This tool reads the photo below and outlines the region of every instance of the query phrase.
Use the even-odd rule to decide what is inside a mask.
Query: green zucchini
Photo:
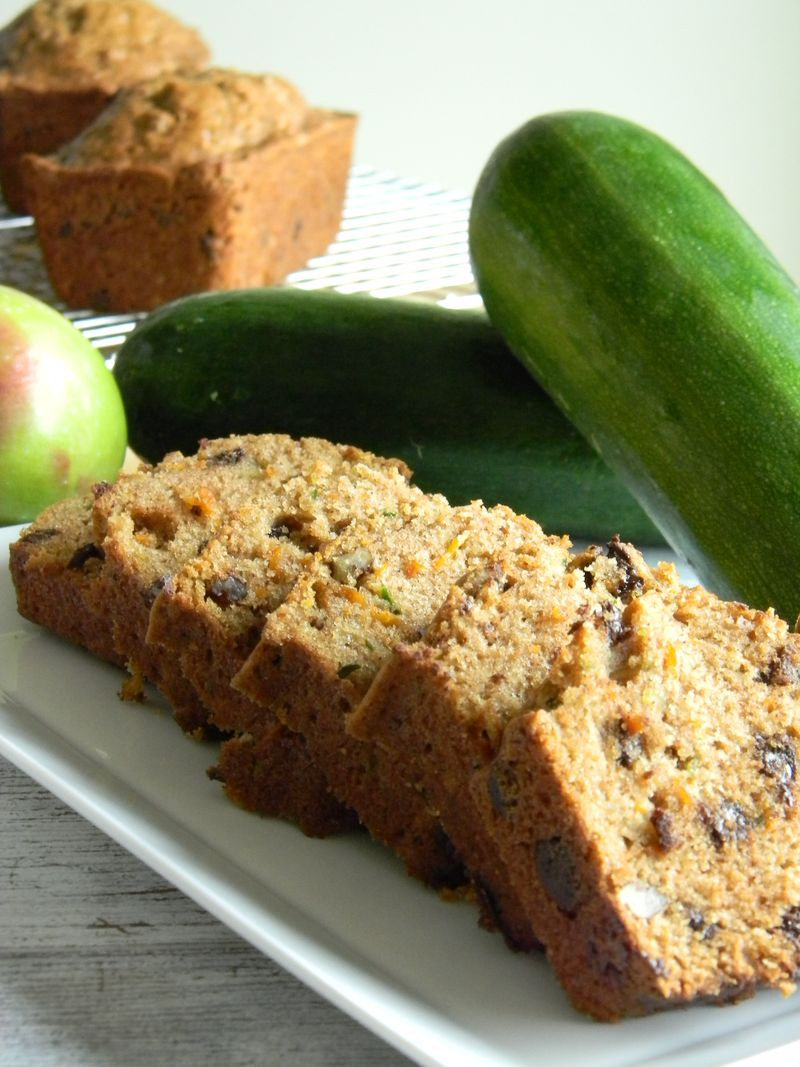
[[[548,531],[602,539],[616,532],[648,542],[659,541],[658,533],[633,499],[510,353],[482,312],[447,309],[423,302],[287,288],[196,294],[162,307],[141,322],[118,351],[114,371],[126,408],[131,448],[152,462],[170,450],[194,451],[199,438],[246,432],[284,432],[296,436],[319,436],[405,459],[422,489],[444,493],[455,504],[479,498],[490,504],[502,502],[537,519]]]
[[[499,144],[480,176],[471,208],[470,244],[476,280],[490,318],[518,357],[622,479],[672,545],[695,569],[703,582],[722,596],[773,609],[793,623],[800,610],[800,299],[797,286],[716,187],[685,156],[656,135],[626,120],[594,112],[563,112],[535,118]]]

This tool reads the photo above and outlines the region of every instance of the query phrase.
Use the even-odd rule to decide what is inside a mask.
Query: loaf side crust
[[[244,152],[172,168],[163,163],[75,165],[64,164],[58,156],[29,155],[23,159],[23,172],[45,264],[53,286],[66,305],[122,312],[151,309],[188,293],[274,284],[327,250],[339,230],[357,123],[354,115],[312,111],[305,127],[295,135],[278,137]]]

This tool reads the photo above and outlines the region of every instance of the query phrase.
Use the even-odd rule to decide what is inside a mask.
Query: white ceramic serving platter
[[[8,547],[19,528],[0,529],[0,752],[267,955],[420,1064],[441,1067],[574,1067],[591,1063],[592,1067],[759,1067],[800,1063],[800,998],[766,993],[733,1008],[702,1007],[614,1025],[595,1024],[573,1012],[542,958],[511,954],[498,936],[480,930],[471,905],[446,903],[407,877],[398,861],[358,834],[323,841],[307,839],[290,825],[253,816],[234,807],[204,772],[214,759],[214,746],[186,739],[156,699],[138,705],[119,700],[121,673],[19,618],[7,566]]]

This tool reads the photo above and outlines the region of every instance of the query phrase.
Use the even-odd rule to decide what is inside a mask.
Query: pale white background
[[[255,71],[272,70],[292,78],[314,103],[357,111],[361,117],[356,161],[455,188],[470,190],[493,147],[507,133],[536,113],[559,108],[588,107],[615,112],[650,126],[682,148],[722,187],[796,278],[800,278],[800,0],[405,0],[393,4],[372,0],[163,0],[161,6],[202,30],[213,47],[215,62]],[[5,23],[25,5],[14,0],[0,0],[0,23]]]

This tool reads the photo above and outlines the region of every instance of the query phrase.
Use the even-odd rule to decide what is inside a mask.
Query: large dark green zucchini
[[[800,610],[800,293],[791,279],[723,196],[683,155],[654,134],[626,121],[599,113],[566,112],[533,119],[498,146],[479,180],[471,211],[470,241],[477,282],[491,320],[518,356],[626,483],[671,543],[693,565],[705,583],[724,596],[775,609],[792,623]]]
[[[126,407],[131,448],[153,461],[169,450],[195,451],[199,438],[242,432],[278,432],[325,437],[405,459],[422,489],[444,493],[454,504],[481,497],[487,504],[502,502],[537,519],[547,530],[598,539],[616,533],[648,543],[661,538],[625,489],[515,359],[482,313],[448,310],[427,303],[278,288],[197,295],[185,298],[154,312],[135,329],[118,353],[114,371]]]

